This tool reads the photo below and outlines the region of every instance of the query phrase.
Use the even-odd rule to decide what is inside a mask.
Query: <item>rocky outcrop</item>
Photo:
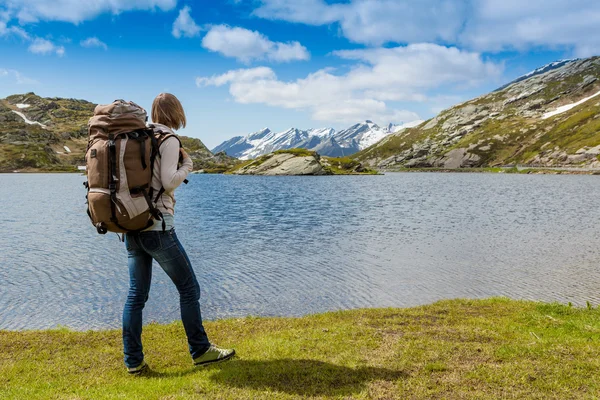
[[[330,173],[323,166],[318,155],[299,155],[288,153],[281,153],[277,154],[271,154],[260,158],[252,162],[233,172],[234,174],[243,175],[265,175],[269,176],[290,175],[329,175]]]
[[[273,153],[262,156],[254,160],[249,161],[232,169],[229,173],[240,175],[255,175],[278,176],[290,175],[303,176],[310,175],[314,176],[329,175],[369,175],[378,174],[378,172],[365,166],[364,164],[354,159],[347,157],[338,158],[321,156],[316,152],[298,148],[293,149],[279,150]]]
[[[600,142],[600,56],[586,59],[561,61],[541,68],[491,93],[453,107],[415,128],[409,128],[392,135],[353,156],[358,160],[379,169],[428,167],[451,168],[467,168],[521,164],[534,167],[577,167],[600,168],[600,154],[595,154]]]

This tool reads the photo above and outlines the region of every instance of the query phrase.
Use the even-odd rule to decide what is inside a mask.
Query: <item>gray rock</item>
[[[425,158],[421,158],[417,159],[413,159],[403,165],[407,168],[427,168],[432,167],[432,161]]]
[[[429,130],[433,128],[438,125],[439,119],[438,117],[432,119],[421,129],[425,130]]]
[[[467,149],[461,148],[452,150],[445,154],[443,161],[443,168],[455,169],[467,167],[473,167],[477,166],[480,159],[478,155],[468,152]]]
[[[255,162],[235,172],[235,174],[244,175],[266,175],[270,176],[285,175],[326,175],[328,174],[319,161],[315,156],[297,156],[287,153],[275,154],[269,157],[261,163]]]
[[[586,75],[579,87],[580,88],[582,89],[592,84],[598,80],[598,78],[594,76],[590,75]]]
[[[585,154],[587,154],[595,157],[596,156],[600,155],[600,145],[597,146],[592,148],[591,148],[585,151]]]
[[[570,163],[577,163],[584,162],[587,158],[585,154],[580,154],[578,155],[571,155],[567,156],[567,162]]]

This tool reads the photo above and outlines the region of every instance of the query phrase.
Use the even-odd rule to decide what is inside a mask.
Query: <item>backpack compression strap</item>
[[[152,222],[148,221],[146,227],[136,230],[130,230],[120,225],[116,213],[116,206],[117,202],[116,193],[117,193],[116,184],[119,180],[116,175],[117,167],[117,162],[115,136],[111,134],[111,137],[108,144],[109,146],[109,167],[110,171],[109,186],[111,201],[111,222],[115,224],[119,229],[132,233],[140,232],[152,226]],[[165,222],[159,210],[154,207],[146,190],[148,185],[134,188],[143,194],[148,204],[151,213],[155,219],[162,219],[163,223],[163,232],[165,229]],[[142,160],[143,168],[146,169],[145,160],[145,146],[143,141],[147,139],[143,138],[144,134],[153,137],[153,135],[143,130],[138,130],[133,137],[140,142],[142,151]],[[106,229],[101,229],[97,227],[99,233],[106,233]],[[153,167],[153,162],[154,160],[151,154],[151,164]]]

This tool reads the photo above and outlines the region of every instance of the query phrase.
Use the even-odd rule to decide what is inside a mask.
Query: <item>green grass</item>
[[[370,399],[592,399],[600,396],[597,372],[600,367],[600,311],[596,308],[575,308],[564,305],[516,301],[498,298],[486,300],[454,300],[408,309],[377,309],[336,312],[299,318],[244,318],[205,323],[213,343],[235,347],[240,356],[229,362],[200,369],[192,368],[181,323],[166,325],[149,324],[144,330],[145,357],[153,369],[141,377],[128,377],[122,364],[120,331],[74,332],[64,329],[50,331],[0,332],[0,399],[11,399]]]
[[[329,172],[334,175],[376,175],[380,173],[375,170],[365,167],[361,162],[350,157],[322,157],[327,162],[323,163],[325,168]]]
[[[292,154],[296,156],[306,157],[311,156],[318,156],[317,152],[312,151],[302,148],[293,148],[291,149],[278,150],[273,153],[274,154]]]

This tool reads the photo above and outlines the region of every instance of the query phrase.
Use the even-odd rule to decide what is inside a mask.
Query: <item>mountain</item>
[[[518,164],[536,167],[577,167],[600,168],[600,56],[585,59],[563,60],[540,68],[493,92],[447,109],[434,118],[413,128],[409,128],[387,136],[381,141],[353,156],[358,160],[382,169],[394,168],[429,167],[452,168],[502,166]]]
[[[0,172],[24,171],[76,171],[78,165],[85,165],[85,153],[87,145],[87,123],[97,105],[85,100],[56,98],[43,98],[33,93],[27,93],[10,96],[0,100]],[[225,155],[213,155],[199,139],[181,136],[182,143],[194,161],[196,169],[202,168],[223,170],[235,165],[236,161]]]
[[[382,128],[368,120],[362,123],[356,124],[349,128],[338,132],[331,128],[301,130],[294,128],[281,132],[272,132],[268,127],[244,137],[238,136],[224,142],[213,149],[213,153],[224,152],[231,156],[245,160],[252,159],[280,150],[295,148],[302,148],[317,152],[322,155],[333,157],[349,156],[377,142],[392,133],[405,128],[407,125],[398,125],[390,124],[387,128]],[[413,122],[407,126],[414,126]]]
[[[76,165],[83,165],[84,154],[87,144],[87,123],[96,105],[84,100],[53,98],[42,98],[32,93],[22,95],[14,95],[0,100],[0,171],[4,172],[25,169],[68,170],[76,169]]]

